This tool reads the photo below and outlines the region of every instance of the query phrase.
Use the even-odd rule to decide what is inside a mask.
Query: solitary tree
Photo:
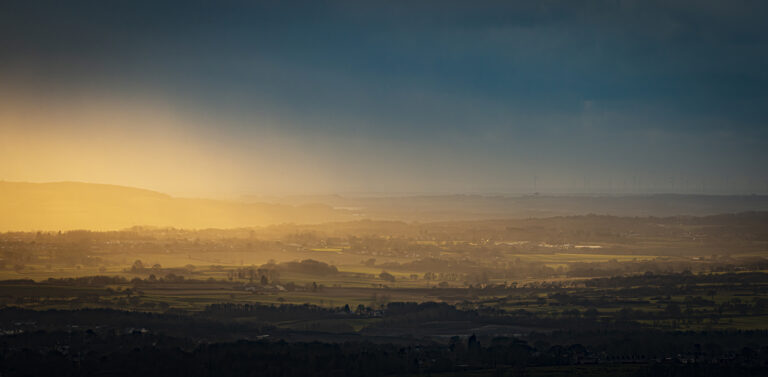
[[[395,276],[385,271],[382,271],[379,275],[379,277],[383,280],[391,282],[394,282],[395,280]]]

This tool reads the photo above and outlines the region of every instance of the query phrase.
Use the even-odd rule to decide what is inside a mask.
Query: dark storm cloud
[[[619,1],[454,2],[223,2],[177,1],[59,2],[5,1],[0,9],[0,80],[31,82],[52,90],[82,86],[108,87],[116,91],[148,88],[175,100],[180,107],[250,118],[254,113],[277,119],[285,132],[349,135],[363,139],[426,140],[441,138],[484,148],[496,159],[512,158],[505,150],[506,141],[524,142],[529,148],[552,150],[539,160],[566,165],[582,159],[584,167],[617,156],[592,153],[596,146],[612,145],[606,153],[619,153],[639,138],[663,131],[670,139],[624,158],[633,162],[624,169],[644,169],[657,162],[650,156],[700,156],[719,134],[734,139],[718,156],[755,173],[768,158],[763,150],[768,112],[768,3],[756,1],[716,2]],[[697,164],[692,162],[676,168],[702,170],[716,162],[710,154]]]

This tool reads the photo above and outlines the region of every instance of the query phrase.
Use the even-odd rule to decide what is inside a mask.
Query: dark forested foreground
[[[597,324],[592,320],[557,323],[564,328],[548,332],[532,332],[514,337],[502,336],[437,337],[433,338],[367,336],[353,333],[329,333],[285,330],[258,320],[277,311],[292,317],[327,311],[306,306],[278,308],[262,307],[215,308],[203,313],[154,314],[106,310],[50,311],[37,312],[18,309],[0,310],[4,330],[0,369],[4,376],[47,375],[70,376],[174,376],[374,376],[403,375],[550,376],[569,375],[600,376],[764,376],[768,360],[768,330],[689,331],[660,331],[623,323]],[[439,304],[390,304],[382,316],[393,322],[427,325],[433,320],[471,318],[479,323],[493,320],[478,312],[459,311]]]
[[[411,375],[464,376],[764,376],[768,365],[768,333],[766,329],[768,274],[755,272],[696,275],[688,274],[646,275],[590,279],[575,287],[567,284],[542,284],[523,287],[487,287],[479,289],[430,288],[446,302],[391,302],[383,304],[331,306],[220,302],[189,310],[164,305],[148,306],[142,303],[159,298],[142,294],[140,290],[180,283],[163,281],[133,281],[131,291],[112,288],[128,282],[112,277],[49,280],[45,282],[7,281],[0,284],[5,300],[18,302],[0,309],[0,370],[3,376],[57,375],[62,376],[230,376],[407,376]],[[32,292],[50,295],[76,295],[81,288],[86,295],[71,297],[66,309],[47,309],[20,296]],[[112,295],[122,295],[131,310],[111,308]],[[466,296],[459,302],[447,302],[460,293]],[[101,302],[97,291],[108,297]]]

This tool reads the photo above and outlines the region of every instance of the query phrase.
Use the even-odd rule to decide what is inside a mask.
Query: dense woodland
[[[34,312],[16,309],[0,310],[0,319],[3,329],[0,371],[9,376],[38,375],[164,375],[353,376],[428,375],[441,372],[488,372],[490,376],[534,375],[542,367],[585,366],[614,368],[615,375],[644,376],[660,373],[664,375],[743,376],[761,376],[768,361],[768,332],[763,330],[690,332],[650,330],[621,324],[590,326],[563,323],[561,330],[538,332],[516,337],[494,336],[453,336],[439,340],[408,337],[375,337],[343,333],[336,336],[320,332],[281,330],[266,324],[277,316],[297,317],[330,315],[332,311],[310,306],[291,307],[239,306],[215,306],[195,316],[188,313],[155,314],[106,310],[54,311]],[[391,303],[382,313],[392,324],[444,320],[476,319],[489,315],[475,310],[463,311],[444,304],[423,304]],[[241,318],[257,318],[264,322],[232,322],[235,315]]]

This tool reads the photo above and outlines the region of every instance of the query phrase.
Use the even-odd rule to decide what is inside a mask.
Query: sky
[[[768,193],[768,22],[768,3],[761,1],[381,1],[62,1],[5,0],[0,5],[0,181],[82,181],[143,187],[182,196],[217,196],[255,194],[374,193]]]

